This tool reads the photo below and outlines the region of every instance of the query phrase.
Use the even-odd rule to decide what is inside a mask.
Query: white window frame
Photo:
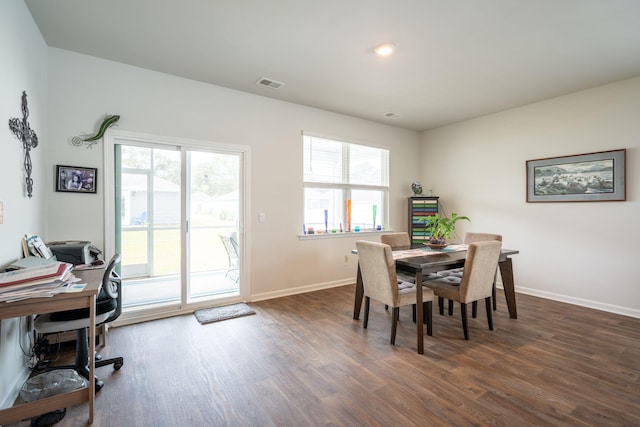
[[[328,233],[321,227],[319,234],[314,226],[314,236],[336,236],[359,232],[378,232],[382,231],[371,228],[361,228],[356,231],[356,224],[351,224],[350,233],[347,226],[348,222],[346,207],[346,200],[352,200],[352,192],[359,190],[382,192],[380,204],[377,208],[377,219],[375,225],[384,230],[390,222],[388,205],[389,201],[389,188],[390,150],[375,146],[314,134],[303,133],[303,144],[305,145],[314,138],[322,139],[336,143],[342,144],[342,170],[340,182],[327,182],[307,179],[306,174],[308,162],[306,156],[307,150],[303,147],[303,188],[305,193],[303,197],[303,219],[307,222],[307,189],[325,189],[341,191],[342,197],[342,233],[335,225],[330,223]],[[378,151],[382,162],[380,173],[380,182],[376,184],[356,184],[350,182],[350,153],[354,147],[361,147]],[[305,222],[303,229],[306,235],[308,226]]]

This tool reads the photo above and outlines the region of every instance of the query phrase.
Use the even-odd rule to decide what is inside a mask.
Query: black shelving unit
[[[416,196],[412,197],[409,197],[409,207],[408,211],[409,215],[409,234],[412,244],[421,244],[427,240],[430,235],[425,228],[426,219],[428,216],[432,216],[438,213],[439,207],[438,197],[434,196]]]

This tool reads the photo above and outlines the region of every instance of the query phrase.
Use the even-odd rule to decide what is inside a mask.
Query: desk
[[[460,267],[464,265],[467,251],[447,252],[432,251],[427,255],[422,255],[396,259],[396,269],[414,274],[416,278],[416,283],[422,283],[424,274]],[[518,254],[519,250],[502,249],[498,264],[501,273],[502,281],[510,318],[517,319],[517,313],[512,263],[510,255]],[[358,320],[364,295],[364,291],[360,267],[358,263],[353,319]],[[416,286],[416,319],[423,319],[423,304],[422,286]],[[417,327],[418,354],[424,354],[423,323],[418,320]]]
[[[104,269],[97,270],[74,271],[74,275],[88,284],[81,292],[61,293],[52,297],[34,298],[8,303],[0,301],[0,319],[19,317],[37,314],[42,314],[88,307],[90,312],[90,318],[89,337],[95,337],[95,326],[96,298],[101,287]],[[0,410],[0,426],[31,418],[38,415],[87,401],[89,402],[89,411],[88,424],[93,423],[93,417],[95,393],[94,359],[95,347],[95,339],[89,339],[89,353],[90,357],[89,376],[89,386],[84,388],[42,399],[32,402],[19,404],[12,407]]]

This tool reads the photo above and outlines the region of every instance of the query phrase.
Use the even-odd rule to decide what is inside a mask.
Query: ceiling
[[[640,75],[640,0],[396,0],[270,0],[24,0],[48,45],[194,80],[419,131],[515,107],[607,83]],[[382,42],[394,43],[397,51],[388,58],[378,57],[372,49]],[[263,76],[286,84],[280,90],[255,84]]]

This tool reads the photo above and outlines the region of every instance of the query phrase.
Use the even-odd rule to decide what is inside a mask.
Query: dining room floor
[[[104,357],[123,355],[126,363],[118,372],[104,366],[96,371],[106,384],[96,397],[95,426],[523,426],[640,426],[640,319],[632,318],[518,293],[518,319],[509,319],[503,294],[499,291],[493,331],[488,331],[483,304],[476,319],[470,318],[470,341],[463,338],[458,305],[453,316],[434,314],[433,336],[425,336],[425,354],[417,355],[415,331],[410,308],[402,309],[395,347],[389,345],[390,311],[372,301],[368,330],[352,318],[355,284],[336,288],[251,303],[254,315],[201,326],[192,314],[114,328],[109,331],[108,345],[100,350]],[[86,404],[69,408],[66,416],[57,426],[84,426],[88,417]],[[69,361],[73,356],[72,347],[63,347],[57,361]]]

